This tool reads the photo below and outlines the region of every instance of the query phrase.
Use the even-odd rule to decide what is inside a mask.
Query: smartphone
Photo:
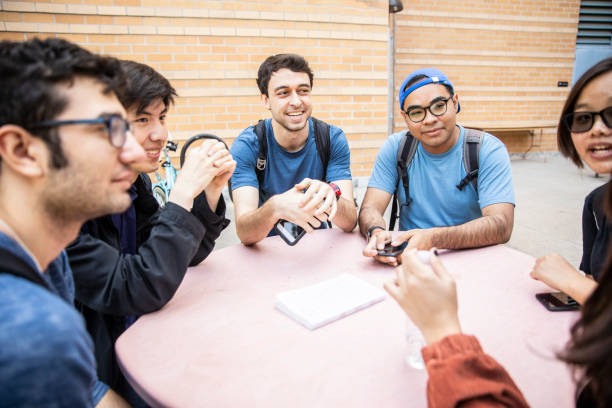
[[[382,251],[378,251],[378,256],[380,256],[395,257],[400,255],[406,247],[408,242],[406,241],[401,244],[402,245],[396,246],[391,245],[391,243],[387,243]]]
[[[274,227],[281,237],[288,245],[293,246],[305,235],[306,231],[298,225],[285,220],[279,219]]]
[[[538,300],[550,311],[570,311],[579,309],[579,304],[572,298],[566,294],[561,292],[554,292],[552,293],[539,293],[535,295]]]

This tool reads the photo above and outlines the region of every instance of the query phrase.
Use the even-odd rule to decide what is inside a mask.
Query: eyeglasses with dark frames
[[[607,127],[612,129],[612,105],[598,112],[577,111],[567,114],[563,117],[565,125],[566,125],[570,132],[577,133],[582,133],[591,130],[594,124],[596,116],[599,116]]]
[[[36,129],[41,128],[57,127],[66,125],[85,124],[104,124],[108,134],[110,144],[116,148],[120,148],[124,146],[127,138],[127,132],[131,130],[131,124],[124,118],[118,115],[110,115],[110,116],[92,119],[64,120],[51,120],[40,122],[32,128]]]
[[[437,117],[444,115],[447,111],[448,102],[452,97],[444,99],[439,99],[433,102],[431,105],[424,107],[417,106],[417,107],[410,108],[405,112],[411,121],[415,123],[420,123],[426,118],[426,114],[427,110],[433,115]]]

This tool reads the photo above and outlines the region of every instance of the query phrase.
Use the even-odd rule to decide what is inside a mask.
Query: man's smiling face
[[[268,86],[268,95],[262,95],[262,100],[266,108],[270,110],[272,115],[273,120],[289,132],[299,132],[307,126],[307,121],[312,112],[311,95],[311,86],[308,74],[301,72],[294,72],[286,68],[282,68],[272,74]]]

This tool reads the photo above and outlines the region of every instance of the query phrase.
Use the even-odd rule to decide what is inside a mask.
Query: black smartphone
[[[281,237],[288,245],[293,246],[305,235],[306,231],[298,225],[285,220],[279,219],[274,227]]]
[[[566,294],[561,292],[553,292],[551,293],[539,293],[535,295],[538,300],[550,311],[570,311],[579,309],[579,304],[572,298]]]
[[[406,247],[408,242],[406,241],[401,244],[398,246],[394,246],[390,244],[392,243],[387,243],[382,251],[378,251],[378,256],[380,256],[395,257],[400,255]]]

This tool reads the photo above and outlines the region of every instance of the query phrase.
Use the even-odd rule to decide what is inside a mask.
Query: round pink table
[[[116,341],[116,351],[123,371],[136,390],[153,406],[188,407],[426,407],[426,371],[414,369],[405,363],[407,317],[391,298],[311,332],[276,309],[274,303],[277,292],[301,288],[348,272],[381,288],[384,280],[393,276],[395,270],[360,255],[365,242],[357,233],[349,234],[333,229],[316,231],[307,235],[293,248],[277,237],[268,238],[253,247],[237,245],[215,251],[199,265],[190,269],[173,299],[162,310],[141,317]],[[476,335],[486,351],[505,366],[533,407],[573,407],[574,386],[568,368],[554,358],[554,353],[562,348],[569,337],[569,328],[578,315],[574,312],[548,312],[534,297],[535,293],[551,289],[527,276],[534,262],[533,257],[501,245],[481,249],[445,252],[440,256],[457,281],[460,318],[464,332]]]

